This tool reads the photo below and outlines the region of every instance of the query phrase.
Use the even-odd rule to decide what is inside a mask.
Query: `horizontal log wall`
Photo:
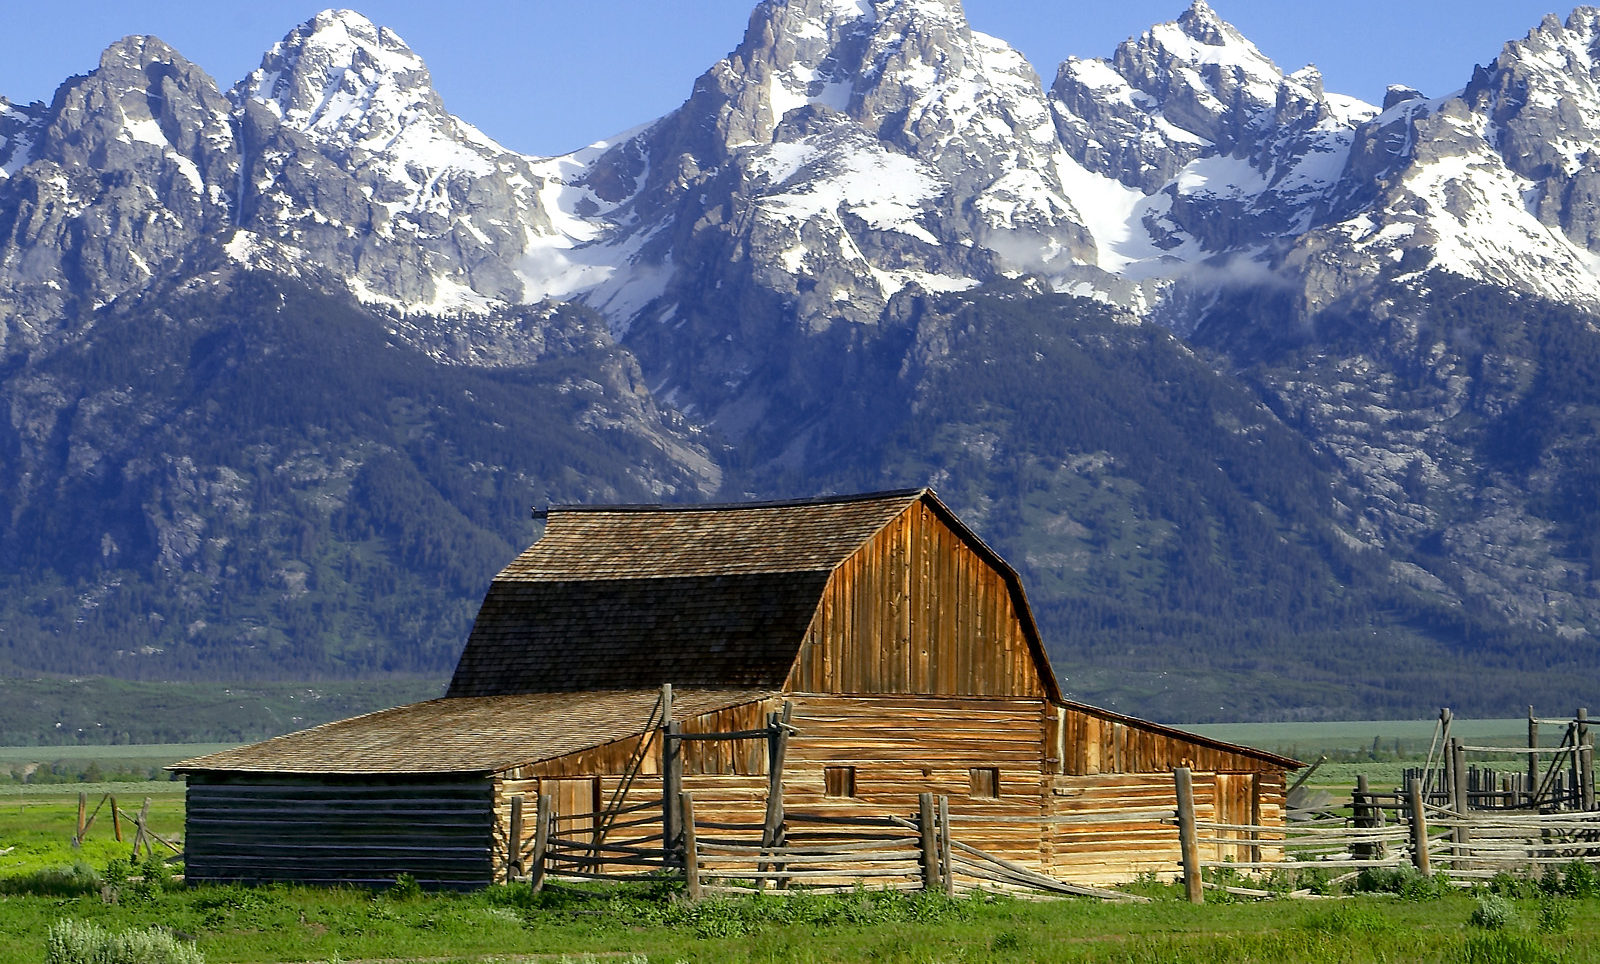
[[[493,786],[487,777],[432,781],[414,779],[315,781],[241,775],[231,778],[191,773],[186,793],[185,875],[190,882],[288,882],[385,886],[407,873],[429,888],[473,888],[489,883],[491,872]]]
[[[1128,881],[1143,873],[1175,874],[1180,860],[1178,829],[1166,820],[1176,811],[1175,788],[1171,773],[1115,775],[1063,776],[1052,778],[1048,811],[1053,823],[1048,838],[1051,875],[1077,883],[1106,884]],[[1214,809],[1214,781],[1209,774],[1195,774],[1193,780],[1197,813],[1212,814]]]
[[[887,814],[907,816],[917,813],[920,792],[948,796],[955,839],[1042,869],[1041,817],[1043,804],[1043,726],[1047,705],[1044,700],[918,697],[842,697],[795,693],[793,721],[799,732],[789,742],[784,784],[786,810],[860,816]],[[854,766],[856,798],[826,797],[823,774],[828,766]],[[1000,797],[992,799],[974,798],[972,768],[998,769]]]
[[[1171,819],[1176,809],[1175,783],[1171,772],[1138,774],[1063,775],[1050,778],[1047,843],[1050,872],[1058,878],[1076,883],[1107,884],[1126,882],[1145,872],[1169,878],[1180,872],[1179,832]],[[1193,773],[1196,819],[1282,828],[1285,817],[1285,779],[1282,773]],[[1209,844],[1202,846],[1202,860],[1282,860],[1281,843],[1249,841],[1247,833],[1208,831],[1204,836],[1240,838],[1240,844]]]
[[[1042,697],[1045,693],[1038,658],[1024,630],[1019,604],[1005,578],[920,501],[874,536],[834,572],[800,650],[787,688],[803,692],[981,695]]]

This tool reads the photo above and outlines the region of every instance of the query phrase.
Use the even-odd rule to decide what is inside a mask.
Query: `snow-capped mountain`
[[[1580,11],[1565,26],[1551,18],[1456,94],[1374,107],[1325,91],[1314,66],[1286,73],[1203,1],[1120,45],[1108,60],[1066,60],[1046,93],[1031,66],[1003,42],[969,29],[957,0],[767,0],[758,6],[742,43],[700,77],[684,107],[634,132],[557,159],[515,154],[445,111],[423,63],[396,34],[351,11],[326,11],[287,34],[222,100],[208,77],[154,39],[122,41],[49,107],[0,105],[0,167],[17,202],[7,281],[54,316],[106,301],[149,280],[158,261],[206,240],[242,263],[328,274],[364,300],[416,317],[474,314],[551,299],[580,301],[601,312],[617,334],[666,323],[726,336],[727,319],[703,318],[707,291],[805,331],[876,322],[901,290],[961,291],[998,277],[1037,273],[1055,286],[1161,314],[1182,331],[1200,320],[1182,315],[1206,287],[1272,274],[1303,288],[1311,312],[1404,262],[1410,274],[1435,266],[1511,288],[1589,304],[1599,298],[1588,149],[1600,100],[1585,66],[1595,18]],[[79,226],[92,209],[131,225],[145,199],[71,179],[73,170],[149,166],[165,221],[154,246],[89,231],[103,251],[85,266],[87,288],[38,263],[54,258],[41,217]],[[194,112],[185,131],[152,115],[131,72],[151,67]],[[71,146],[101,139],[130,146],[89,162]],[[728,356],[723,376],[735,380],[751,359]],[[42,215],[26,195],[58,199]]]
[[[227,103],[210,77],[157,39],[129,37],[107,48],[94,72],[63,85],[48,109],[7,109],[0,131],[6,139],[0,202],[0,354],[24,352],[64,326],[70,318],[183,268],[181,257],[199,238],[219,236],[231,221],[238,160]]]
[[[1592,76],[1594,47],[1600,40],[1600,11],[1581,7],[1563,24],[1552,15],[1522,41],[1509,42],[1491,66],[1477,68],[1464,89],[1440,98],[1411,97],[1394,104],[1359,130],[1344,181],[1350,202],[1337,222],[1307,234],[1291,257],[1293,269],[1303,272],[1311,312],[1377,276],[1439,268],[1461,276],[1559,301],[1600,307],[1600,262],[1594,229],[1595,151],[1600,145],[1600,92]]]
[[[1098,185],[1101,195],[1121,196],[1119,217],[1101,221],[1107,269],[1147,276],[1171,275],[1177,266],[1232,252],[1258,255],[1268,242],[1304,231],[1327,217],[1358,126],[1377,112],[1359,101],[1325,92],[1314,66],[1287,74],[1206,4],[1198,0],[1174,22],[1159,25],[1120,45],[1109,60],[1069,60],[1060,66],[1050,96],[1063,146],[1086,171],[1116,180],[1125,190]]]
[[[178,579],[191,637],[206,635],[205,594],[248,570],[275,607],[313,584],[351,599],[395,580],[362,568],[385,539],[422,574],[404,585],[464,585],[461,560],[493,543],[436,529],[493,530],[474,499],[779,495],[938,482],[972,518],[993,521],[1046,586],[1063,626],[1126,588],[1175,578],[1192,597],[1217,594],[1214,566],[1270,582],[1293,543],[1298,566],[1377,575],[1369,613],[1432,606],[1568,640],[1600,635],[1600,588],[1581,506],[1593,501],[1588,352],[1600,299],[1600,9],[1549,19],[1439,97],[1394,87],[1379,107],[1325,90],[1315,66],[1285,71],[1203,0],[1128,39],[1103,59],[1067,59],[1047,86],[1014,48],[970,28],[957,0],[761,0],[744,35],[675,111],[563,157],[524,157],[448,113],[422,60],[392,31],[348,9],[320,12],[267,50],[258,68],[226,90],[156,38],[131,36],[108,47],[94,72],[67,80],[49,105],[0,103],[0,484],[0,550],[28,551],[82,618],[126,580]],[[319,373],[303,391],[238,398],[228,386],[259,367],[294,385],[301,369]],[[269,525],[251,519],[246,490],[298,499]],[[263,436],[195,443],[220,411]],[[69,534],[36,540],[21,520],[44,504]],[[1232,527],[1256,534],[1214,551],[1192,534]],[[342,388],[316,349],[322,337],[353,376]],[[1225,412],[1186,422],[1175,409],[1225,402]],[[253,539],[276,568],[237,555]],[[1133,613],[1169,591],[1138,588]],[[164,610],[138,624],[162,639]],[[1260,442],[1274,456],[1243,474]]]
[[[295,261],[331,270],[365,300],[394,305],[413,313],[439,313],[532,301],[515,266],[534,239],[551,231],[538,195],[545,185],[525,157],[508,150],[445,111],[425,65],[396,34],[351,11],[324,11],[269,49],[260,66],[229,93],[242,133],[241,234],[230,240],[230,250],[245,260],[259,255],[261,241]]]

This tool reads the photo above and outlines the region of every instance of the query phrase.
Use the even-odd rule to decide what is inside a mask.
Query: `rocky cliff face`
[[[46,111],[8,111],[6,178],[0,186],[0,348],[11,355],[35,347],[96,306],[180,270],[198,242],[225,229],[234,214],[237,157],[227,103],[210,77],[155,38],[127,38],[106,49],[95,72],[64,84]]]

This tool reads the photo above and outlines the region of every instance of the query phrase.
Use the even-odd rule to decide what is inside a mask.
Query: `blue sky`
[[[527,153],[556,155],[654,118],[682,103],[697,75],[737,44],[756,0],[373,0],[351,4],[372,19],[395,29],[427,62],[448,108],[508,146]],[[1213,0],[1212,6],[1288,71],[1316,62],[1330,90],[1379,101],[1387,84],[1404,82],[1432,95],[1462,87],[1475,64],[1491,61],[1504,41],[1522,37],[1548,12],[1569,13],[1537,0]],[[0,40],[0,94],[16,102],[48,99],[63,78],[92,70],[103,47],[128,33],[154,33],[228,86],[255,66],[268,45],[328,4],[266,1],[246,4],[205,0],[162,0],[158,4],[103,0],[30,0],[7,13],[7,28]],[[969,22],[1021,49],[1048,83],[1061,59],[1110,55],[1118,42],[1181,13],[1189,0],[965,0]]]

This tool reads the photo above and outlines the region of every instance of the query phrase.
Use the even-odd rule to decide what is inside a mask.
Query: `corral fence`
[[[683,826],[675,846],[664,846],[660,815],[653,803],[622,810],[560,815],[550,794],[539,796],[532,842],[510,869],[510,876],[539,888],[556,881],[621,880],[680,877],[690,900],[714,894],[763,892],[782,893],[801,888],[810,893],[846,892],[860,889],[939,891],[952,895],[979,889],[1057,893],[1127,901],[1145,899],[1111,890],[1061,881],[954,838],[947,797],[922,793],[917,812],[904,815],[864,816],[788,811],[775,823],[736,823],[696,819],[693,793],[682,792],[674,809]],[[513,825],[520,823],[522,808],[519,798],[513,798]],[[610,814],[604,837],[591,831]],[[611,834],[631,831],[636,835],[613,840]]]
[[[1572,718],[1540,719],[1529,706],[1527,746],[1473,745],[1451,734],[1455,720],[1450,708],[1441,709],[1425,766],[1405,769],[1402,786],[1386,792],[1373,791],[1366,776],[1359,776],[1347,809],[1320,808],[1289,812],[1284,826],[1256,826],[1196,820],[1191,774],[1183,767],[1174,771],[1182,873],[1190,900],[1200,903],[1205,887],[1219,887],[1240,895],[1267,896],[1277,893],[1243,886],[1236,881],[1205,881],[1206,872],[1282,873],[1310,869],[1337,873],[1328,882],[1337,883],[1369,870],[1410,866],[1423,874],[1442,874],[1463,887],[1502,873],[1535,875],[1575,862],[1600,863],[1600,825],[1587,709],[1579,708]],[[1236,854],[1242,840],[1249,848],[1250,859],[1202,859],[1201,848],[1207,845],[1231,846]],[[1540,743],[1545,727],[1556,727],[1560,738],[1554,746]],[[1489,766],[1485,758],[1514,760],[1513,765]],[[1481,759],[1469,764],[1468,753]]]
[[[114,839],[118,842],[124,842],[123,821],[127,821],[133,829],[131,859],[137,863],[142,849],[148,857],[156,856],[155,844],[160,843],[171,854],[165,858],[168,862],[181,860],[183,856],[181,841],[175,842],[154,831],[149,825],[149,812],[152,802],[150,797],[145,797],[139,812],[132,813],[119,807],[115,793],[104,793],[91,811],[88,807],[88,793],[80,791],[78,795],[76,828],[70,844],[75,851],[81,847],[102,810],[109,802],[109,813]]]

